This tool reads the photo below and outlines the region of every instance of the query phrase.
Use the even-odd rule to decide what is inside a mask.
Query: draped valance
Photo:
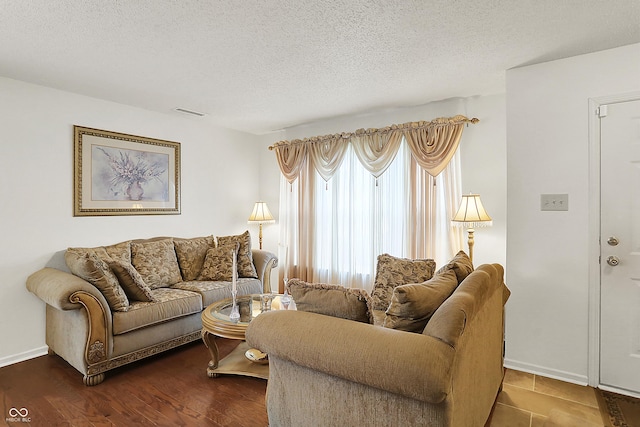
[[[447,165],[457,150],[465,123],[478,123],[478,118],[469,119],[461,115],[448,118],[438,118],[431,121],[410,122],[399,125],[393,125],[379,129],[372,128],[330,135],[319,136],[289,141],[279,141],[268,148],[274,150],[282,173],[290,184],[295,181],[306,162],[310,161],[323,179],[327,182],[341,165],[350,143],[362,166],[377,178],[387,169],[394,159],[404,136],[416,162],[432,176],[437,176]]]

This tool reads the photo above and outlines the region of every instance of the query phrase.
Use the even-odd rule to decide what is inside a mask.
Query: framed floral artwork
[[[74,216],[135,215],[170,214],[180,214],[180,143],[89,128],[75,125],[74,130],[74,189]]]

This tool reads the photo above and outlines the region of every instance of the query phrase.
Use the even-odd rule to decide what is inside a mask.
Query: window
[[[371,291],[374,283],[377,256],[383,253],[410,258],[434,258],[440,265],[452,256],[460,246],[461,233],[449,224],[461,194],[459,172],[459,155],[455,155],[445,170],[434,179],[415,162],[404,139],[390,167],[377,180],[364,168],[350,146],[341,165],[331,179],[325,182],[310,164],[305,167],[308,179],[298,179],[290,184],[282,177],[280,215],[282,245],[286,245],[288,256],[280,253],[281,264],[287,271],[287,277],[296,277],[307,281],[339,284]]]

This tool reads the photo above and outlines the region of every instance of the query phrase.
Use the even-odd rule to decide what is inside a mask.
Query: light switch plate
[[[541,211],[568,211],[568,194],[541,194]]]

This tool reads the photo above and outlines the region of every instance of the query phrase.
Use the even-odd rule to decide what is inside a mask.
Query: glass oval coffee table
[[[246,330],[251,321],[263,312],[262,305],[263,294],[237,296],[237,303],[240,315],[239,320],[235,321],[230,318],[232,303],[231,298],[216,302],[208,306],[202,313],[202,338],[211,355],[211,359],[207,368],[207,375],[212,378],[217,377],[221,374],[230,374],[250,376],[264,379],[268,379],[268,364],[262,364],[251,361],[245,357],[245,352],[251,348],[244,342]],[[215,342],[215,337],[244,340],[228,355],[220,361],[218,348]],[[272,294],[269,310],[295,310],[295,304],[292,299],[289,304],[282,300],[283,295]]]

